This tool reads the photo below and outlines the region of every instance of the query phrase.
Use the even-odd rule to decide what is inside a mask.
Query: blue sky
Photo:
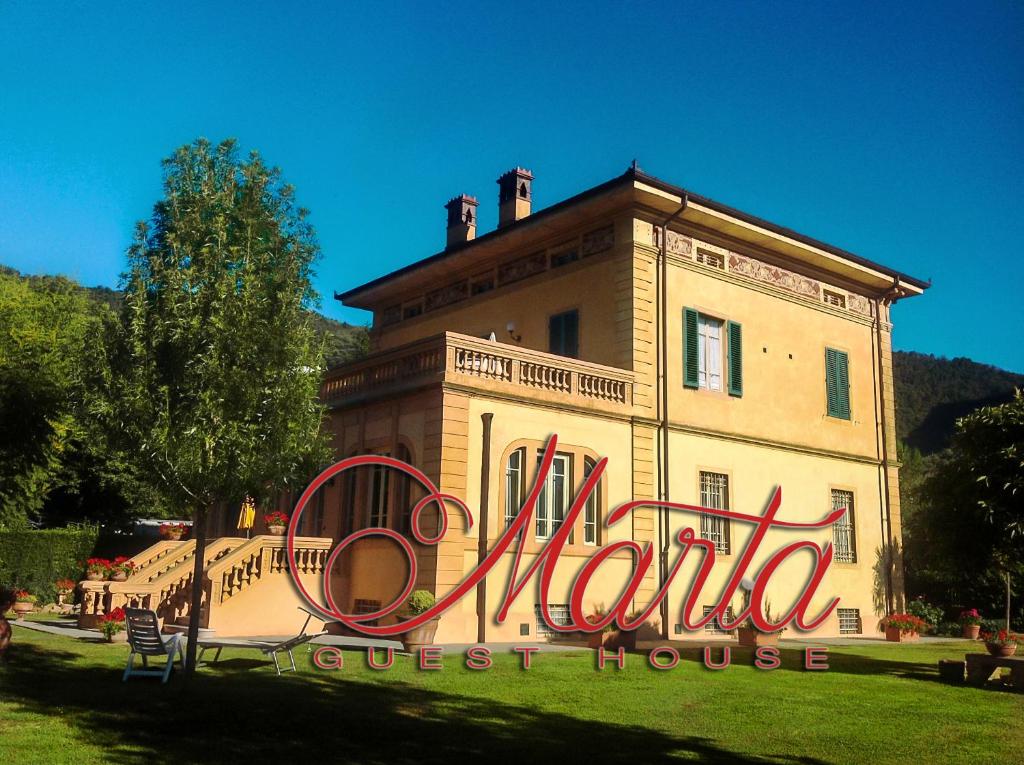
[[[654,175],[935,283],[925,297],[903,302],[894,309],[897,348],[968,357],[1024,373],[1022,289],[1024,285],[1024,52],[1024,5],[1008,3],[835,6],[831,4],[537,4],[375,4],[5,3],[0,10],[0,262],[30,273],[65,273],[88,285],[116,285],[134,221],[147,216],[160,191],[160,159],[200,134],[215,141],[232,135],[282,169],[313,217],[324,253],[317,280],[327,315],[363,323],[366,314],[342,309],[329,295],[428,255],[444,245],[444,201],[460,192],[479,196],[481,232],[496,225],[497,175],[518,163],[534,170],[535,210],[621,173],[633,158]]]

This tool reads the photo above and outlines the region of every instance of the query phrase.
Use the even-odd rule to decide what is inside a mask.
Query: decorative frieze
[[[499,284],[506,284],[530,277],[547,269],[547,252],[541,251],[517,260],[501,265],[498,270]]]
[[[582,257],[586,257],[594,255],[612,248],[614,244],[614,225],[609,225],[589,232],[583,235],[581,251]]]
[[[848,293],[848,297],[847,306],[849,310],[866,316],[871,316],[871,311],[870,304],[867,298],[853,293]]]
[[[821,300],[821,286],[819,282],[791,271],[756,260],[730,251],[729,258],[729,272],[740,274],[772,285],[791,292]]]
[[[468,281],[464,280],[437,290],[427,293],[425,300],[425,311],[431,311],[462,300],[468,297],[469,291]]]
[[[692,239],[684,235],[668,229],[666,233],[666,249],[668,253],[673,254],[689,256],[692,251]]]

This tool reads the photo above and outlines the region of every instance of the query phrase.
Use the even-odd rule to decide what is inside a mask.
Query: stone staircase
[[[286,537],[262,535],[248,540],[236,537],[215,538],[208,541],[204,556],[203,595],[200,626],[220,636],[273,635],[295,633],[307,616],[296,608],[304,603],[290,576]],[[195,541],[175,542],[162,541],[132,559],[137,566],[127,581],[85,581],[79,584],[83,596],[79,627],[94,627],[102,616],[118,607],[134,607],[155,610],[166,631],[175,631],[188,624],[191,606],[195,552]],[[330,538],[295,537],[297,572],[305,588],[322,602],[322,578],[324,565],[333,542]]]

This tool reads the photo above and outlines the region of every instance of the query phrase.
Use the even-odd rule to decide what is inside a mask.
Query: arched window
[[[538,498],[536,513],[536,538],[547,539],[554,535],[563,523],[570,501],[569,488],[572,484],[572,454],[556,453]],[[543,461],[543,454],[538,453],[538,465]]]
[[[524,491],[525,469],[524,471],[525,448],[521,447],[512,452],[509,456],[505,468],[505,501],[504,514],[505,528],[509,527],[514,521],[520,509]]]

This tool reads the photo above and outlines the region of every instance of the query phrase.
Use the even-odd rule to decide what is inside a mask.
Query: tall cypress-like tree
[[[148,223],[139,223],[122,282],[125,291],[112,384],[116,395],[115,424],[133,442],[159,490],[194,518],[195,557],[189,627],[188,670],[194,669],[202,596],[207,517],[219,503],[238,503],[248,492],[259,497],[302,481],[328,457],[318,393],[323,367],[323,348],[315,333],[308,309],[318,301],[310,279],[320,250],[305,210],[296,206],[293,189],[255,153],[241,161],[233,139],[214,145],[202,138],[181,148],[164,161],[164,193]]]

